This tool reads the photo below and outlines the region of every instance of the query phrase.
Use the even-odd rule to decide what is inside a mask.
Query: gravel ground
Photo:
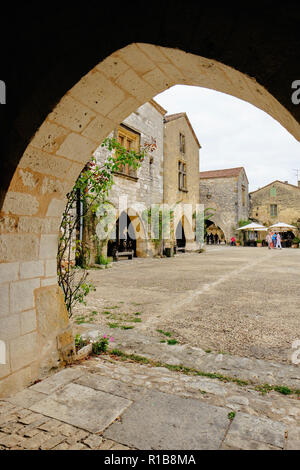
[[[300,298],[298,277],[299,273],[300,250],[288,249],[270,251],[266,248],[222,247],[209,247],[206,253],[198,254],[180,254],[173,258],[123,260],[104,270],[90,270],[89,277],[96,287],[96,292],[89,294],[87,306],[77,306],[73,316],[74,323],[87,322],[106,325],[108,333],[113,335],[114,327],[134,329],[152,335],[158,335],[167,340],[167,336],[157,330],[168,332],[181,343],[187,343],[207,350],[290,363],[293,341],[300,338],[300,317],[299,312]]]

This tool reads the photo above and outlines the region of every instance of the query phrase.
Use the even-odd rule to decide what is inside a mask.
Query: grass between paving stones
[[[165,336],[169,337],[170,339],[167,340],[167,343],[169,345],[174,345],[178,343],[178,341],[176,339],[172,338],[171,339],[172,333],[159,329],[156,330],[156,331]],[[164,340],[159,341],[162,343],[165,343],[166,341]]]
[[[132,329],[135,327],[131,325],[130,326],[128,325],[122,325],[118,323],[107,323],[108,327],[113,329],[115,328],[119,328],[123,330],[127,330]]]
[[[266,395],[267,393],[271,391],[275,391],[284,395],[290,395],[294,394],[300,396],[300,390],[298,389],[292,389],[286,386],[282,386],[272,385],[266,383],[262,385],[256,385],[255,390],[259,391],[262,395]]]
[[[253,382],[239,379],[235,377],[227,376],[221,374],[205,372],[192,368],[186,367],[182,365],[173,365],[146,358],[146,357],[134,354],[127,354],[118,349],[114,349],[105,353],[108,355],[117,357],[123,361],[133,361],[139,363],[147,364],[153,367],[163,367],[169,370],[179,372],[188,375],[201,376],[219,380],[226,383],[231,382],[243,387],[250,385],[254,385]],[[254,389],[261,392],[263,395],[271,391],[275,391],[284,395],[295,395],[300,396],[300,389],[294,389],[284,386],[265,384],[262,385],[257,385]]]
[[[217,379],[226,382],[232,382],[236,383],[241,386],[248,385],[249,382],[238,379],[239,378],[225,376],[221,374],[203,372],[196,369],[186,367],[182,365],[178,366],[151,360],[143,356],[138,355],[134,354],[128,354],[124,353],[118,349],[113,349],[106,354],[116,356],[125,361],[130,360],[141,363],[148,364],[155,367],[164,367],[172,371],[180,372],[189,375],[195,375],[208,377],[213,379]]]
[[[168,337],[170,337],[173,335],[169,332],[167,332],[160,329],[157,329],[156,331]]]
[[[234,418],[236,414],[235,412],[229,412],[228,415],[227,414],[229,420],[232,421]]]
[[[170,339],[168,340],[167,341],[168,345],[174,345],[178,343],[179,342],[175,339]]]
[[[127,324],[130,323],[141,323],[142,319],[140,318],[141,312],[129,313],[116,312],[112,312],[109,310],[105,310],[101,313],[108,316],[107,317],[110,321],[106,324],[111,328],[120,328],[124,330],[134,329],[134,326],[131,326]],[[110,309],[117,308],[121,308],[117,306],[112,306],[114,307],[110,307]]]
[[[111,329],[116,328],[120,328],[120,326],[122,326],[117,323],[108,323],[109,328],[113,328]]]

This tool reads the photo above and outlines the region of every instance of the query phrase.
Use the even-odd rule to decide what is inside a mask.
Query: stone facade
[[[199,154],[200,144],[185,112],[166,116],[164,122],[164,165],[163,169],[164,175],[164,203],[175,208],[174,217],[174,221],[175,239],[181,234],[177,231],[178,224],[182,224],[186,241],[186,249],[191,250],[198,248],[194,239],[193,214],[196,210],[196,205],[200,203],[199,194]]]
[[[155,141],[156,147],[154,151],[147,154],[141,165],[136,171],[128,168],[126,174],[115,173],[114,184],[109,194],[109,201],[115,208],[115,215],[116,219],[123,212],[122,204],[126,205],[125,211],[128,215],[136,238],[136,255],[140,257],[152,256],[176,244],[176,231],[178,224],[182,223],[185,239],[185,248],[191,250],[198,248],[195,243],[193,229],[193,214],[199,201],[198,178],[200,145],[189,121],[185,113],[163,117],[167,112],[152,99],[129,116],[108,136],[119,139],[123,135],[133,139],[137,137],[137,150],[151,141]],[[170,240],[165,240],[154,244],[149,236],[147,227],[142,217],[143,212],[149,210],[151,205],[161,205],[164,204],[174,211],[174,218],[171,224]],[[92,219],[92,223],[87,223],[85,229],[85,237],[90,246],[91,258],[92,263],[96,261],[99,251],[97,247],[98,241],[93,242],[96,230],[97,220]],[[107,148],[99,146],[94,155],[98,164],[103,163],[108,155]],[[179,188],[179,164],[185,164],[184,187]],[[109,254],[108,239],[102,245],[100,251],[105,256]],[[180,135],[184,140],[184,148],[180,149]],[[123,138],[123,145],[127,145]]]
[[[153,100],[137,108],[135,112],[129,115],[109,136],[120,140],[120,133],[125,135],[133,136],[136,140],[136,151],[140,150],[148,143],[155,142],[156,147],[153,151],[148,152],[140,166],[136,171],[132,169],[128,169],[126,174],[116,173],[114,176],[114,184],[109,194],[109,201],[115,209],[115,217],[118,218],[123,211],[129,216],[136,239],[136,255],[142,257],[150,256],[154,254],[155,248],[147,236],[147,228],[142,218],[143,213],[151,208],[151,204],[161,204],[163,200],[163,120],[166,111]],[[94,155],[99,165],[104,162],[108,155],[107,149],[100,146],[96,151]],[[107,254],[107,239],[101,249],[103,255]],[[90,240],[95,230],[95,223],[91,226]]]
[[[293,185],[286,182],[278,181],[274,181],[263,187],[250,193],[250,215],[252,219],[267,226],[272,225],[277,222],[284,222],[293,225],[299,225],[300,221],[300,181],[298,186]]]
[[[238,168],[200,172],[200,199],[205,208],[211,208],[215,210],[214,214],[210,219],[213,223],[221,229],[224,234],[227,243],[233,235],[236,235],[236,230],[238,227],[239,220],[247,220],[249,217],[249,205],[248,182],[247,176],[243,167]]]
[[[122,124],[137,132],[139,136],[139,146],[142,148],[146,142],[151,142],[151,138],[155,139],[157,147],[151,154],[147,155],[138,170],[136,176],[128,176],[116,174],[114,178],[114,184],[109,195],[109,199],[114,205],[118,205],[118,199],[120,195],[126,195],[128,199],[128,207],[130,208],[135,205],[137,201],[149,207],[153,204],[162,202],[163,196],[163,118],[166,111],[162,108],[153,100],[141,106],[122,121]],[[108,152],[100,146],[96,151],[94,155],[99,163],[105,160]],[[108,137],[112,137],[116,134],[112,132]]]

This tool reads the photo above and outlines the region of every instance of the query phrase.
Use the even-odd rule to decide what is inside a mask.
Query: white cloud
[[[294,137],[269,115],[250,104],[229,95],[203,88],[181,85],[177,85],[156,96],[155,100],[171,114],[181,112],[186,112],[202,147],[200,151],[200,167],[202,171],[240,166],[244,166],[248,175],[250,192],[277,179],[295,184],[297,180],[294,169],[300,168],[300,146]]]

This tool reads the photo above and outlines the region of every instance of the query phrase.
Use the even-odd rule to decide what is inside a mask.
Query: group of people
[[[266,241],[269,249],[276,248],[282,249],[281,241],[281,237],[280,233],[270,232],[272,233],[268,233],[266,237]],[[236,240],[234,236],[233,236],[230,241],[230,245],[232,246],[236,246]]]
[[[209,244],[220,244],[221,242],[221,241],[217,233],[216,234],[210,233],[211,234],[206,234],[206,243]]]
[[[282,249],[281,242],[281,238],[280,233],[272,232],[267,234],[266,239],[268,246],[269,249],[273,248],[277,248]]]

